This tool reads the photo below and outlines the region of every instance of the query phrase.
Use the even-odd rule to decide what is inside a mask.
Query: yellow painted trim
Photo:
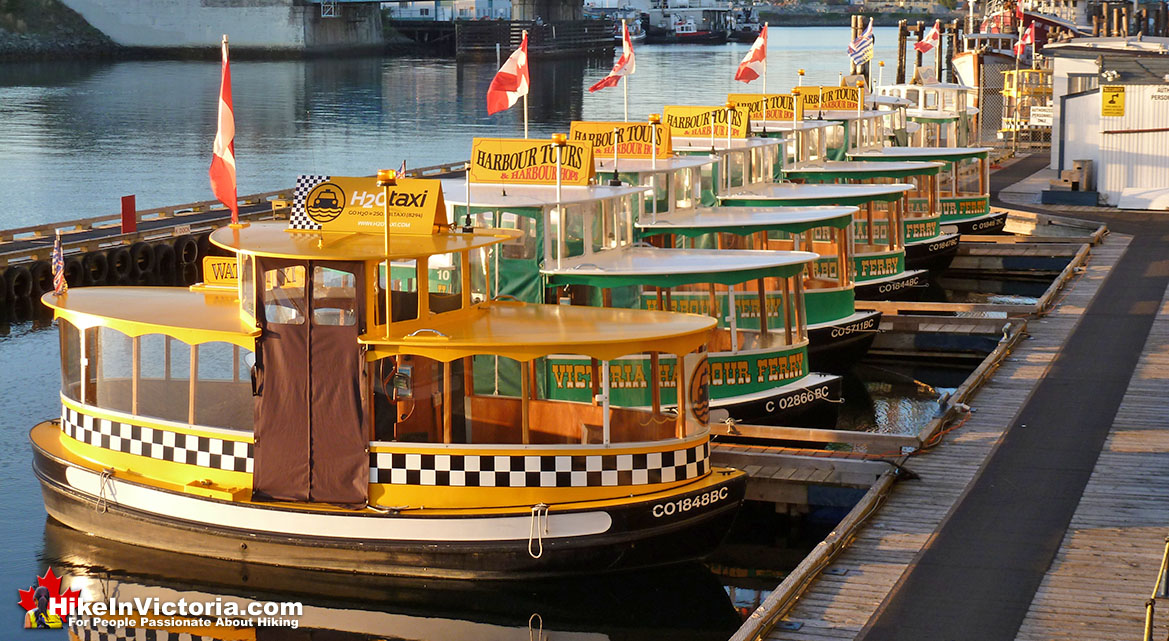
[[[60,447],[82,460],[92,464],[98,470],[113,468],[120,477],[133,479],[143,484],[176,491],[229,500],[250,496],[252,477],[250,473],[219,470],[187,464],[159,460],[145,456],[123,453],[87,444],[70,437],[57,429]]]
[[[108,420],[166,431],[236,442],[254,443],[254,437],[253,433],[231,431],[226,428],[211,428],[215,430],[224,430],[224,432],[201,430],[197,427],[167,422],[162,419],[155,419],[118,412],[80,403],[61,394],[61,400],[63,405],[85,415]]]
[[[530,511],[531,506],[541,503],[563,507],[567,504],[588,504],[595,507],[627,504],[633,500],[640,501],[641,497],[671,490],[701,480],[705,475],[694,479],[665,483],[641,485],[574,487],[555,488],[541,487],[506,488],[502,487],[463,487],[374,484],[369,486],[369,503],[386,508],[411,509],[425,509],[428,513],[438,509],[450,509],[495,511],[501,508],[516,508],[520,511]]]

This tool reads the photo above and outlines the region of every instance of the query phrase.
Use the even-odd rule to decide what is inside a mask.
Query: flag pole
[[[628,85],[629,81],[627,75],[624,79],[623,88],[624,114],[624,121],[629,123],[628,116]],[[622,42],[624,48],[625,40],[625,36],[627,33],[627,28],[625,19],[622,19],[622,32],[623,38]]]
[[[765,96],[767,93],[767,68],[766,45],[765,46],[764,53],[762,78],[763,82],[763,92]],[[767,29],[768,24],[769,23],[765,22],[763,27],[765,34]],[[764,121],[766,121],[766,106],[765,108]]]
[[[529,119],[528,114],[528,91],[525,91],[523,98],[524,138],[529,139],[529,128],[528,123]],[[527,30],[522,31],[524,39],[526,38]],[[525,67],[527,63],[525,56]]]

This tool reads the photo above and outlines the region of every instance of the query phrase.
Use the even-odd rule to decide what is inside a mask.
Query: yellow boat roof
[[[394,324],[391,337],[368,334],[360,340],[371,347],[372,358],[398,354],[411,354],[446,362],[477,354],[491,354],[524,361],[551,354],[578,354],[602,360],[612,360],[629,354],[655,351],[674,354],[686,354],[706,343],[709,331],[714,328],[717,319],[700,315],[629,309],[527,304],[508,301],[490,301],[461,312],[453,312],[414,322]]]
[[[211,234],[211,242],[230,251],[252,255],[294,259],[341,260],[385,260],[384,237],[381,233],[339,233],[333,232],[289,231],[286,224],[278,222],[259,222],[237,229],[226,227],[218,229]],[[471,250],[492,245],[511,238],[514,234],[504,230],[477,229],[472,233],[457,232],[427,235],[390,234],[390,260],[404,260]]]
[[[98,326],[109,327],[130,336],[160,333],[168,335],[190,344],[223,341],[254,349],[254,340],[260,331],[241,319],[238,302],[233,294],[207,295],[182,288],[152,287],[89,287],[72,289],[60,297],[49,293],[42,297],[42,303],[55,310],[55,315],[82,329]]]

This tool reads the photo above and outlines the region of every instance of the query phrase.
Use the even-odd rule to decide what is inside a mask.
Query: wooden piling
[[[898,50],[896,80],[897,85],[905,83],[906,73],[906,52],[908,33],[907,21],[903,19],[898,22]]]

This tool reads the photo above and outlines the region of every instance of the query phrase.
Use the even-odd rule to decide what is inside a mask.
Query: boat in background
[[[911,147],[894,147],[881,150],[852,155],[852,159],[870,162],[939,161],[945,163],[945,167],[939,175],[942,232],[964,234],[1003,234],[1007,216],[1007,211],[993,211],[990,207],[989,180],[989,148],[983,147],[955,148]],[[911,207],[925,206],[919,198],[916,204],[911,203]]]

